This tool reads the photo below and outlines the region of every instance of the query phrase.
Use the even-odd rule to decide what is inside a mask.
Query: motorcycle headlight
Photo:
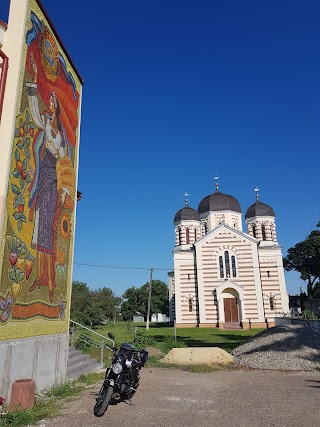
[[[118,362],[116,364],[115,362],[112,366],[112,371],[117,375],[121,373],[123,369],[122,365]]]

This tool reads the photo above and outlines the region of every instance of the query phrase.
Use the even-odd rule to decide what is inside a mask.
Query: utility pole
[[[149,328],[149,319],[150,315],[151,299],[152,281],[152,274],[154,270],[152,267],[150,270],[149,293],[148,300],[147,314],[147,318],[146,329],[148,332]]]

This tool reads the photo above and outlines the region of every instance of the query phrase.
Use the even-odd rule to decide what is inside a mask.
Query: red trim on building
[[[4,54],[2,50],[0,48],[0,56],[3,60],[2,65],[2,69],[0,81],[0,122],[2,113],[3,102],[5,90],[6,81],[7,77],[8,67],[9,62],[8,57]]]

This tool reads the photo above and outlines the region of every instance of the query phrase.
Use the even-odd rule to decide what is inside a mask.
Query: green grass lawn
[[[176,340],[174,340],[175,336],[174,327],[160,323],[150,323],[148,332],[146,329],[146,325],[141,323],[123,322],[116,322],[115,324],[111,323],[106,325],[97,327],[95,331],[107,337],[108,332],[112,332],[118,345],[124,342],[134,343],[135,335],[140,335],[140,342],[137,346],[154,346],[166,353],[173,347],[218,347],[228,352],[230,352],[249,338],[265,329],[239,330],[223,330],[215,328],[176,328]],[[99,355],[99,349],[95,352]]]

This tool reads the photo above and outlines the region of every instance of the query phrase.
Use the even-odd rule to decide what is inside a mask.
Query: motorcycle
[[[128,343],[124,343],[119,347],[106,345],[113,353],[111,366],[107,368],[105,378],[101,388],[96,399],[96,403],[94,407],[94,415],[100,417],[104,415],[111,401],[117,402],[125,400],[130,400],[136,391],[139,385],[139,381],[140,377],[139,373],[140,369],[144,366],[148,358],[148,353],[145,349],[136,350],[135,347]],[[112,333],[108,333],[109,338],[114,340],[114,336]]]

